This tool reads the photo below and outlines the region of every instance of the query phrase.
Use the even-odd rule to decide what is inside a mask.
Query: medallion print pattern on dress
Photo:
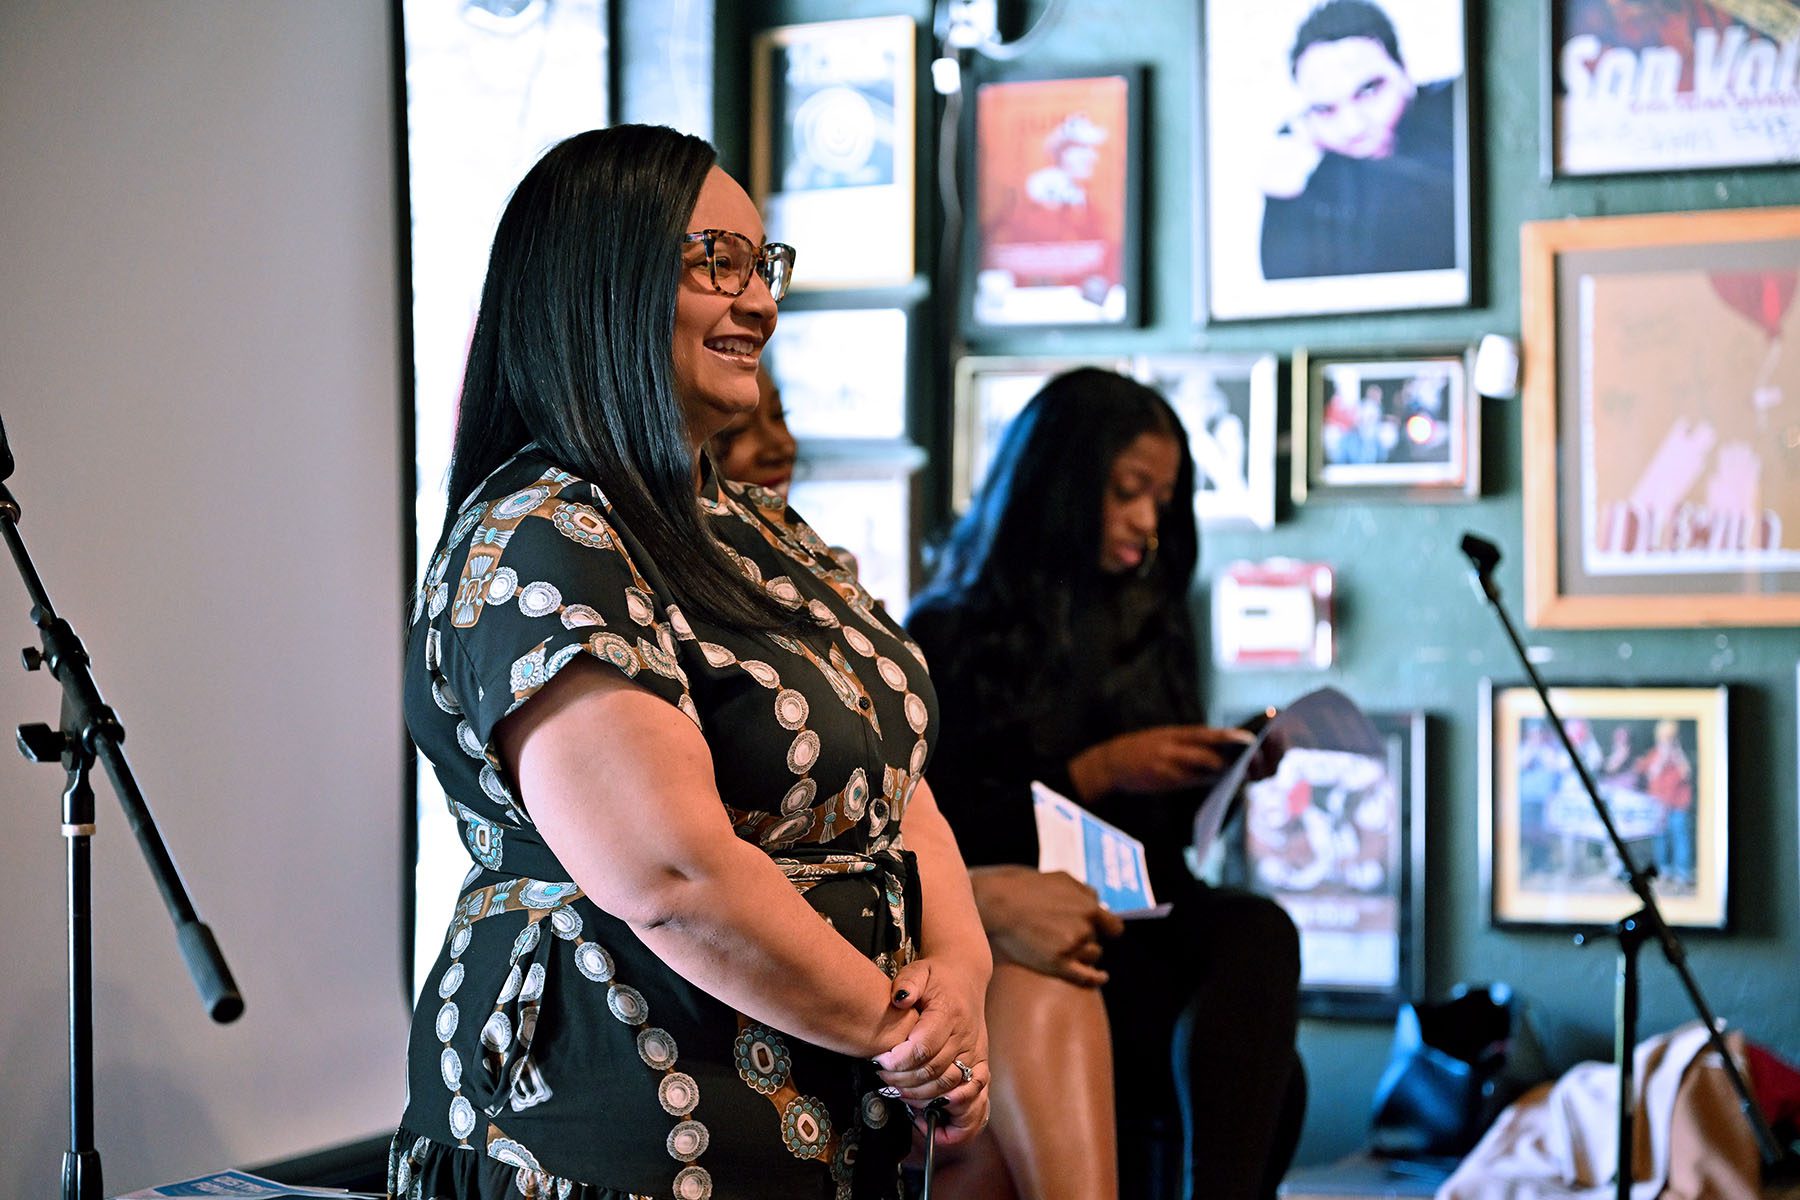
[[[760,847],[825,920],[890,977],[915,954],[917,884],[899,824],[927,762],[936,707],[917,647],[780,499],[707,480],[699,500],[704,520],[743,575],[805,619],[788,633],[750,635],[688,619],[598,488],[525,453],[497,471],[463,506],[414,596],[407,687],[408,728],[437,771],[474,864],[415,1019],[408,1111],[390,1159],[390,1179],[463,1197],[467,1185],[444,1182],[504,1170],[510,1195],[578,1200],[625,1200],[629,1197],[897,1197],[897,1165],[909,1139],[909,1121],[893,1119],[870,1064],[789,1040],[727,1009],[667,969],[624,923],[597,906],[574,884],[542,840],[495,751],[494,728],[578,658],[599,663],[682,711],[709,741],[725,811],[738,836]],[[683,1054],[684,1045],[716,1045],[723,1025],[727,1057]],[[590,1121],[579,1146],[563,1135],[572,1119]]]

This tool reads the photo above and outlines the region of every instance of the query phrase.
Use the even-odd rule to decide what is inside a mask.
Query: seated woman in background
[[[411,613],[404,706],[409,732],[438,774],[472,861],[412,1021],[406,1108],[390,1154],[390,1194],[439,1200],[621,1200],[625,1197],[896,1200],[912,1124],[906,1106],[946,1100],[941,1135],[956,1143],[986,1123],[984,1014],[989,954],[954,841],[921,777],[937,730],[932,686],[912,643],[829,558],[808,526],[757,490],[722,485],[702,453],[709,437],[757,404],[756,370],[793,262],[792,248],[766,242],[756,208],[703,141],[664,128],[624,125],[571,137],[548,151],[517,186],[498,224],[465,374],[450,481],[452,510]]]
[[[996,1136],[975,1147],[959,1147],[939,1156],[935,1194],[952,1200],[1019,1195],[1026,1197],[1064,1196],[1074,1200],[1116,1200],[1118,1193],[1114,1146],[1110,1038],[1096,985],[1105,975],[1087,963],[1099,953],[1098,943],[1090,936],[1085,947],[1063,961],[1062,971],[998,968],[988,994],[988,1009],[1016,1046],[1058,1048],[1051,1060],[1059,1077],[1059,1094],[1032,1084],[1019,1096],[1020,1072],[995,1077],[992,1112]],[[794,471],[797,444],[788,429],[779,391],[766,369],[758,372],[759,401],[755,411],[735,417],[709,444],[723,478],[764,486],[785,497]],[[1035,907],[1030,918],[1060,931],[1072,924],[1116,935],[1123,924],[1096,906],[1093,892],[1064,874],[1042,888],[1022,893]],[[830,553],[853,572],[856,561],[847,552],[833,546]],[[1055,1098],[1052,1104],[1034,1103],[1038,1095]]]
[[[1304,1105],[1304,1080],[1295,1051],[1298,938],[1286,914],[1270,900],[1208,887],[1195,879],[1183,859],[1204,787],[1248,737],[1205,726],[1188,596],[1199,551],[1192,506],[1194,472],[1184,432],[1172,408],[1151,389],[1114,373],[1082,368],[1050,381],[1007,429],[984,487],[950,537],[935,580],[913,609],[907,626],[927,655],[945,723],[928,777],[972,871],[976,900],[997,961],[990,993],[995,1139],[1011,1164],[1008,1135],[1033,1141],[1076,1096],[1057,1053],[1018,1037],[1000,995],[1023,971],[1053,980],[1068,993],[1097,989],[1111,1026],[1122,1194],[1135,1200],[1173,1191],[1164,1146],[1179,1119],[1186,1151],[1182,1194],[1232,1200],[1271,1196],[1292,1154]],[[1066,875],[1040,874],[1030,784],[1035,778],[1068,795],[1144,842],[1156,898],[1173,904],[1169,916],[1119,923]]]
[[[797,459],[797,443],[788,428],[779,390],[766,367],[760,366],[757,372],[758,403],[752,411],[736,416],[710,440],[710,449],[723,478],[767,488],[784,498],[788,496]]]

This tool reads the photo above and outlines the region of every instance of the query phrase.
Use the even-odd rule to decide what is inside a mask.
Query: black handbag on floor
[[[1523,1007],[1506,983],[1457,986],[1446,1001],[1403,1004],[1398,1014],[1391,1056],[1375,1089],[1371,1133],[1371,1149],[1383,1156],[1424,1160],[1456,1160],[1471,1149],[1502,1109],[1527,1087],[1544,1077],[1541,1053],[1524,1020]]]

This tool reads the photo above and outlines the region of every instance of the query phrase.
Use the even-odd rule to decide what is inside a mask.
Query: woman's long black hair
[[[1159,628],[1140,631],[1174,650],[1192,651],[1194,643],[1186,604],[1198,556],[1198,538],[1192,504],[1195,470],[1184,430],[1173,408],[1154,390],[1124,376],[1094,368],[1081,368],[1050,379],[1007,428],[982,488],[947,539],[933,581],[917,600],[915,611],[935,606],[953,607],[965,615],[963,627],[981,643],[968,649],[991,659],[987,668],[1055,671],[1068,654],[1077,621],[1126,586],[1150,590],[1156,602],[1147,606]],[[1172,435],[1180,449],[1174,500],[1159,519],[1156,557],[1142,574],[1120,581],[1100,569],[1103,500],[1116,457],[1145,432]],[[1009,671],[1010,687],[1025,683]]]
[[[623,125],[574,135],[550,149],[516,187],[497,228],[467,361],[450,472],[448,530],[463,499],[528,442],[536,442],[550,462],[597,484],[686,608],[716,622],[744,629],[792,626],[795,617],[735,569],[703,526],[694,495],[694,451],[674,386],[671,348],[681,267],[679,242],[716,154],[704,140],[658,126]]]

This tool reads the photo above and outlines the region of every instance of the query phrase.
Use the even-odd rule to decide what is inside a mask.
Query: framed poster
[[[781,312],[777,333],[765,348],[765,362],[780,391],[789,431],[798,439],[902,439],[906,433],[908,315],[903,309],[793,309]]]
[[[1543,144],[1545,176],[1588,176],[1800,163],[1800,82],[1796,78],[1800,7],[1761,0],[1657,0],[1621,4],[1620,0],[1545,0],[1546,80]]]
[[[1720,929],[1727,927],[1728,837],[1727,692],[1724,687],[1551,687],[1553,705],[1635,862],[1656,867],[1655,893],[1664,918],[1673,926]],[[1535,690],[1527,686],[1494,687],[1483,681],[1481,863],[1493,921],[1496,925],[1606,926],[1637,910],[1639,900],[1621,879],[1622,865]]]
[[[1367,713],[1386,745],[1380,757],[1342,748],[1288,748],[1272,775],[1245,787],[1241,848],[1247,885],[1275,899],[1292,918],[1300,934],[1300,1007],[1304,1016],[1392,1018],[1400,1003],[1424,993],[1425,715]]]
[[[1247,526],[1266,530],[1275,527],[1275,455],[1279,378],[1278,360],[1274,355],[1242,356],[1171,354],[1138,356],[1133,363],[1133,373],[1142,382],[1160,392],[1175,409],[1185,429],[1195,466],[1197,520],[1204,526]]]
[[[1470,385],[1473,350],[1458,347],[1314,356],[1301,349],[1294,355],[1293,466],[1291,489],[1296,504],[1311,500],[1401,498],[1416,501],[1459,500],[1479,494],[1479,399]]]
[[[1128,358],[1028,357],[968,357],[962,358],[956,363],[951,481],[952,507],[959,512],[965,509],[984,479],[1005,429],[1045,383],[1060,373],[1087,366],[1131,374],[1131,362]]]
[[[1527,619],[1539,627],[1675,627],[1800,624],[1800,354],[1783,352],[1800,337],[1795,291],[1800,281],[1800,207],[1532,222],[1522,228],[1522,288],[1525,358],[1523,454]]]
[[[911,18],[896,16],[776,27],[757,36],[752,49],[752,193],[764,219],[767,239],[793,244],[798,254],[794,290],[888,286],[907,283],[914,275],[916,56],[917,27]]]
[[[984,327],[1122,325],[1138,322],[1142,306],[1138,271],[1141,68],[1121,68],[1060,77],[1002,75],[983,79],[974,89],[974,238],[970,318]]]
[[[1314,0],[1265,0],[1258,4],[1213,0],[1205,6],[1201,64],[1204,165],[1203,308],[1210,321],[1457,306],[1471,301],[1468,61],[1464,0],[1343,0],[1327,7]]]

